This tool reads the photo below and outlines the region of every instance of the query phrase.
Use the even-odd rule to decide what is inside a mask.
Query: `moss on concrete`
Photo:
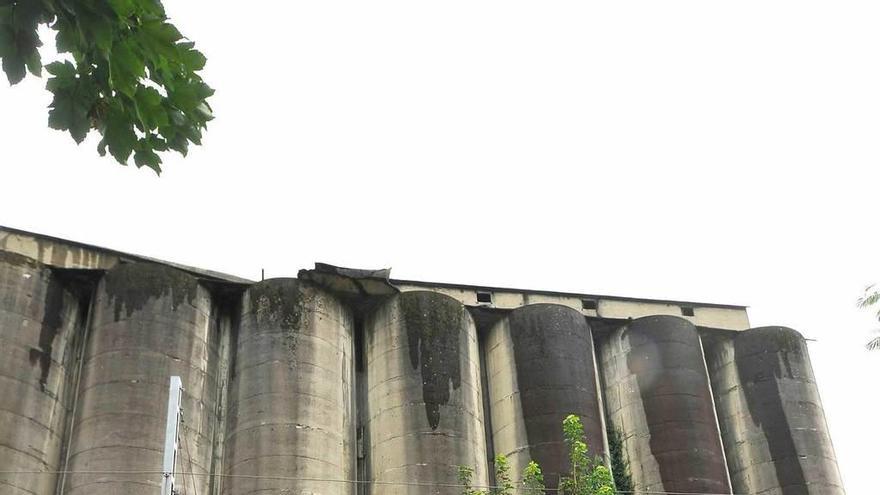
[[[436,431],[440,421],[440,405],[448,403],[451,395],[450,388],[457,389],[461,386],[460,336],[465,325],[464,316],[464,309],[459,302],[441,294],[428,292],[410,292],[399,295],[399,305],[403,325],[406,331],[410,361],[413,369],[420,369],[422,382],[423,396],[428,422],[432,429]]]
[[[114,307],[114,321],[119,321],[124,310],[126,317],[131,317],[134,312],[142,310],[150,300],[162,298],[170,298],[172,310],[176,311],[179,306],[184,303],[193,304],[198,288],[198,281],[193,277],[182,271],[162,265],[149,263],[133,263],[118,265],[106,273],[104,279],[104,289]]]
[[[293,368],[296,364],[297,335],[300,331],[305,310],[306,300],[311,298],[301,283],[295,279],[278,279],[261,282],[252,286],[248,290],[250,300],[252,316],[258,327],[278,327],[282,332],[282,342],[286,349],[289,367]]]

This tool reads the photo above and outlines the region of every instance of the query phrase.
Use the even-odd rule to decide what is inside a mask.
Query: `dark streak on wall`
[[[292,370],[296,362],[297,332],[302,323],[303,307],[307,298],[311,298],[307,292],[302,289],[303,282],[296,279],[281,278],[269,280],[252,285],[248,291],[251,299],[251,306],[257,326],[270,326],[277,325],[283,332],[283,344],[287,350],[288,365]]]
[[[460,335],[464,310],[460,304],[439,293],[419,292],[401,294],[400,300],[403,322],[406,329],[410,362],[413,369],[420,369],[422,380],[422,388],[427,418],[432,430],[436,430],[440,421],[440,405],[447,404],[450,398],[449,383],[456,390],[461,386]]]
[[[626,355],[628,371],[636,377],[650,438],[649,442],[651,453],[658,465],[664,490],[686,492],[726,493],[730,491],[720,440],[718,434],[698,335],[693,325],[681,318],[666,316],[653,316],[633,320],[621,334],[630,340],[631,351]]]
[[[111,297],[114,307],[114,321],[119,321],[124,309],[128,318],[135,312],[142,310],[148,301],[152,299],[167,297],[170,293],[172,308],[175,312],[179,305],[185,302],[192,304],[195,297],[198,284],[197,280],[185,272],[161,265],[148,263],[120,264],[107,272],[104,279],[106,293]]]
[[[766,327],[750,330],[734,340],[735,358],[738,375],[743,388],[749,413],[756,426],[760,426],[768,446],[782,495],[798,495],[803,493],[807,486],[804,472],[797,455],[798,451],[791,434],[792,430],[783,405],[783,392],[780,388],[780,380],[799,380],[808,375],[803,371],[809,366],[805,361],[806,347],[802,337],[793,330],[780,327]]]
[[[41,369],[40,382],[41,388],[45,392],[52,359],[52,346],[56,336],[63,323],[64,289],[56,277],[52,276],[47,287],[44,302],[44,313],[40,330],[38,349],[31,349],[29,356],[31,364],[39,363]]]
[[[587,441],[591,454],[600,454],[604,451],[600,411],[595,382],[594,365],[590,330],[584,317],[575,310],[563,306],[548,304],[536,304],[517,309],[510,314],[509,322],[516,366],[517,383],[529,447],[530,457],[541,465],[548,488],[555,489],[560,476],[569,471],[569,461],[562,431],[562,422],[567,415],[576,414],[582,418]]]

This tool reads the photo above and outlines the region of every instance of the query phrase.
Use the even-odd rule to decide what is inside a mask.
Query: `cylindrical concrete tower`
[[[77,301],[54,278],[50,270],[35,261],[16,254],[0,251],[0,399],[0,471],[22,471],[22,474],[0,474],[0,493],[14,493],[53,494],[58,476],[51,474],[33,474],[40,471],[53,472],[60,470],[60,455],[67,415],[65,402],[69,394],[66,388],[74,359],[71,344],[78,320]]]
[[[369,474],[376,484],[372,493],[379,495],[415,495],[434,494],[457,495],[461,489],[435,484],[456,484],[459,465],[475,469],[473,481],[474,485],[485,485],[487,481],[486,452],[479,361],[475,324],[460,302],[440,293],[416,291],[401,293],[377,309],[366,321],[366,339],[365,360],[368,385]],[[431,486],[405,485],[414,482],[426,483]]]
[[[354,493],[355,485],[339,481],[354,479],[355,458],[353,400],[353,318],[351,312],[332,296],[306,283],[293,279],[272,279],[252,285],[245,294],[234,362],[227,423],[224,469],[226,476],[263,476],[267,478],[230,477],[224,481],[221,493],[229,495],[264,493],[311,493],[325,495]]]
[[[844,495],[844,490],[804,339],[797,331],[781,327],[762,327],[727,336],[715,336],[706,339],[707,362],[713,386],[734,492],[773,495],[801,494],[806,495]]]
[[[154,471],[161,468],[166,426],[169,380],[172,375],[180,376],[184,387],[182,408],[184,413],[178,467],[186,472],[209,473],[215,420],[217,349],[209,324],[211,302],[209,294],[190,274],[162,265],[138,263],[120,265],[108,271],[100,282],[94,303],[92,329],[86,349],[71,447],[69,470],[76,472],[102,471],[106,473],[69,474],[65,482],[65,495],[156,495],[162,479],[158,474],[112,474],[113,471]],[[208,477],[203,476],[178,477],[177,482],[185,492],[208,493]]]
[[[576,414],[582,418],[590,453],[599,455],[604,452],[603,424],[597,391],[592,335],[583,315],[569,307],[551,304],[535,304],[516,309],[496,324],[487,335],[485,345],[493,445],[496,454],[505,454],[509,460],[513,479],[519,481],[528,461],[533,460],[541,465],[548,488],[556,488],[560,476],[569,471],[568,455],[562,432],[562,422],[567,415]]]
[[[640,490],[707,493],[731,493],[699,336],[694,326],[685,319],[671,316],[650,316],[634,320],[610,334],[600,345],[600,356],[608,417],[612,426],[622,431],[626,456],[629,460],[633,480]]]

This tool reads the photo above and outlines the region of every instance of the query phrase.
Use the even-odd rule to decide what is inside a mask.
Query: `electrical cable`
[[[252,479],[257,480],[263,479],[281,481],[298,481],[343,483],[400,486],[410,486],[456,488],[464,488],[465,485],[453,483],[407,482],[380,481],[376,480],[353,480],[326,478],[317,478],[259,475],[243,475],[211,473],[197,473],[192,472],[177,472],[178,475],[204,476],[224,478]],[[71,474],[86,475],[90,474],[111,475],[151,474],[160,475],[165,474],[162,470],[114,471],[92,470],[88,471],[0,471],[0,475],[7,474],[39,474],[66,475]],[[633,490],[629,491],[614,491],[619,495],[746,495],[748,494],[696,492],[682,492],[647,490]],[[488,485],[472,485],[472,488],[484,489],[502,488]],[[514,487],[515,491],[522,491],[526,488]],[[546,490],[560,492],[560,488]]]

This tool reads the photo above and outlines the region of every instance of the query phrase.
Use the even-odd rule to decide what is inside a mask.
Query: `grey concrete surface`
[[[844,492],[805,341],[797,331],[782,327],[762,327],[735,334],[714,334],[704,338],[708,367],[712,383],[733,486],[735,492],[764,495],[840,495]]]
[[[0,471],[40,471],[50,473],[58,470],[67,417],[68,383],[74,359],[72,341],[78,325],[78,303],[45,266],[29,258],[0,251]],[[50,494],[56,487],[57,475],[20,473],[16,474],[0,474],[0,494]]]
[[[651,316],[633,320],[610,334],[599,346],[608,418],[612,426],[621,429],[633,479],[639,490],[708,493],[731,493],[699,337],[696,328],[687,320],[672,316]]]
[[[209,330],[211,303],[209,293],[186,273],[160,265],[135,263],[119,265],[106,273],[97,290],[90,338],[87,344],[71,445],[69,470],[76,472],[160,470],[164,440],[169,376],[180,375],[184,384],[183,407],[185,413],[179,462],[182,469],[205,474],[210,466],[215,419],[217,349],[215,336]],[[162,476],[155,474],[77,474],[67,476],[64,493],[68,495],[157,494]],[[208,477],[178,479],[188,493],[208,493]]]
[[[581,416],[590,453],[602,456],[605,446],[593,356],[593,343],[590,328],[581,313],[569,307],[552,304],[534,304],[514,310],[489,331],[485,341],[493,443],[496,453],[508,456],[514,480],[519,481],[523,470],[531,459],[541,464],[548,488],[556,488],[560,477],[569,471],[569,462],[562,432],[562,422],[569,413]]]
[[[479,307],[481,342],[466,304],[476,305],[476,287],[409,282],[403,293],[389,296],[353,282],[346,292],[292,279],[269,280],[252,285],[143,259],[92,251],[92,247],[8,232],[0,240],[0,471],[39,471],[0,475],[0,495],[158,494],[169,376],[181,375],[185,389],[179,470],[198,474],[177,477],[181,495],[390,495],[459,494],[457,475],[459,465],[475,468],[474,485],[490,481],[490,450],[508,455],[516,478],[529,458],[542,462],[551,487],[566,466],[559,423],[568,412],[582,415],[593,453],[603,451],[603,419],[621,431],[634,480],[641,490],[729,493],[731,479],[735,492],[759,495],[844,494],[805,342],[795,331],[774,326],[741,332],[703,328],[701,341],[693,322],[726,322],[737,331],[746,320],[744,308],[700,305],[691,320],[665,315],[679,306],[622,298],[597,300],[599,312],[588,324],[578,295],[494,291]],[[602,316],[651,314],[625,323]],[[66,468],[76,474],[48,474]],[[603,394],[597,394],[596,371]]]
[[[374,311],[366,320],[365,362],[367,378],[368,423],[370,450],[369,479],[383,483],[428,483],[434,486],[375,485],[372,493],[381,495],[428,494],[458,495],[460,489],[436,485],[457,483],[458,466],[469,466],[475,470],[473,483],[484,486],[487,482],[486,450],[476,329],[472,319],[460,302],[439,293],[416,291],[398,295]]]
[[[353,384],[354,362],[352,313],[334,297],[306,283],[293,279],[274,279],[254,284],[245,294],[232,374],[225,452],[224,471],[226,475],[243,476],[255,475],[303,480],[231,478],[225,480],[221,494],[232,495],[283,493],[326,495],[355,493],[355,485],[338,481],[354,479],[354,447]]]

